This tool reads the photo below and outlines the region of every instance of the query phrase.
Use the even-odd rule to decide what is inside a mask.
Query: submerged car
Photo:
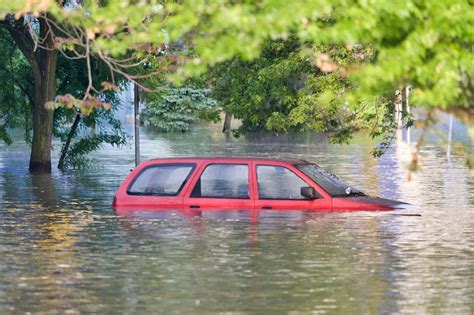
[[[331,211],[374,210],[392,210],[402,208],[407,204],[403,202],[375,197],[370,197],[340,180],[335,176],[313,163],[304,160],[288,159],[242,158],[185,158],[154,159],[144,162],[134,169],[124,180],[113,201],[113,208],[128,207],[162,210],[185,210],[190,209],[213,210],[295,210]]]

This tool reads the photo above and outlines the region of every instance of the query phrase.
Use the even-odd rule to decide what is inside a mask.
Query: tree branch
[[[14,73],[13,73],[3,65],[0,65],[0,70],[4,72],[7,76],[9,76],[25,95],[26,96],[31,100],[28,90],[23,84],[24,83],[26,83],[31,86],[32,86],[31,82],[24,81],[23,83],[17,78]]]
[[[0,21],[0,25],[7,29],[14,42],[30,64],[32,68],[33,76],[36,78],[37,82],[41,82],[41,72],[39,63],[34,50],[35,45],[33,39],[29,33],[24,26],[18,27],[18,22],[13,22],[9,21],[8,15],[5,19]],[[23,18],[19,20],[20,22]]]
[[[20,50],[25,56],[30,63],[31,64],[37,62],[34,52],[34,41],[30,34],[26,30],[23,26],[19,27],[17,26],[18,22],[11,22],[6,19],[0,21],[0,25],[7,29],[13,39]]]

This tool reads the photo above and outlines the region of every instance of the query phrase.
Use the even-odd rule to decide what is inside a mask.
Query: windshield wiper
[[[345,196],[368,196],[364,193],[359,191],[353,191],[349,194]]]
[[[346,197],[363,196],[368,196],[364,193],[359,191],[350,191],[349,193],[339,194],[333,194],[332,197],[342,198]]]

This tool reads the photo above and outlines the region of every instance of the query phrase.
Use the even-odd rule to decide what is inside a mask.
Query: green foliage
[[[115,134],[102,133],[98,134],[93,134],[82,137],[73,144],[68,151],[64,164],[63,169],[76,169],[93,168],[99,166],[98,162],[93,159],[87,157],[88,154],[101,148],[105,144],[107,144],[118,147],[125,145],[127,137],[122,134]]]
[[[282,113],[278,112],[272,112],[265,125],[268,130],[271,130],[277,133],[285,133],[289,131],[289,125],[287,117]]]
[[[29,126],[26,130],[30,130],[32,110],[31,101],[33,90],[29,65],[23,56],[18,50],[5,30],[0,29],[0,123],[0,140],[10,145],[13,142],[8,133],[8,129]],[[30,133],[25,131],[25,138],[29,143],[30,139]]]
[[[245,60],[257,58],[268,39],[288,39],[291,33],[302,42],[310,42],[325,45],[371,45],[377,56],[363,67],[350,67],[349,77],[359,88],[344,95],[350,106],[358,107],[359,101],[375,98],[407,84],[413,85],[413,104],[444,107],[451,105],[472,107],[474,64],[473,46],[474,36],[474,3],[470,0],[405,0],[397,1],[375,0],[360,1],[356,0],[298,0],[289,2],[281,0],[241,1],[166,1],[152,0],[142,1],[96,0],[80,1],[78,5],[65,10],[58,1],[48,0],[38,2],[30,0],[5,1],[0,8],[0,17],[12,11],[18,17],[28,12],[36,14],[47,11],[61,24],[73,26],[80,36],[61,41],[58,46],[64,53],[82,46],[87,38],[92,54],[118,56],[133,52],[136,57],[145,56],[152,50],[159,50],[163,44],[184,39],[192,43],[193,57],[180,60],[181,67],[173,75],[177,78],[206,71],[208,66],[233,59],[237,56]]]
[[[10,136],[9,135],[7,130],[4,124],[3,124],[1,125],[0,126],[0,139],[6,143],[8,145],[12,144],[13,142]]]
[[[245,61],[241,59],[237,59],[222,63],[211,69],[205,76],[204,81],[212,87],[212,96],[228,111],[243,122],[242,129],[247,130],[258,130],[275,126],[271,121],[267,127],[267,121],[271,116],[273,121],[282,121],[282,116],[277,113],[287,116],[297,103],[298,91],[304,86],[306,78],[314,69],[299,49],[300,45],[296,39],[285,41],[269,41],[262,52],[262,57],[251,61]]]
[[[237,117],[243,119],[243,127],[249,130],[269,128],[276,131],[303,130],[334,131],[345,141],[350,138],[351,131],[361,127],[369,128],[373,135],[389,135],[393,128],[388,121],[395,91],[407,85],[413,86],[412,105],[445,108],[449,106],[469,108],[473,106],[474,92],[474,3],[470,0],[403,0],[397,1],[375,0],[307,0],[215,1],[200,0],[186,1],[146,1],[98,0],[78,1],[79,5],[66,9],[54,0],[7,1],[0,8],[0,16],[13,12],[18,17],[27,13],[40,14],[46,11],[59,23],[75,31],[57,44],[57,48],[64,53],[82,52],[85,46],[94,55],[110,62],[122,56],[133,56],[132,60],[145,58],[150,65],[148,75],[166,75],[171,79],[181,82],[191,75],[201,74],[211,69],[213,95]],[[173,73],[156,71],[161,56],[162,46],[179,40],[186,42],[192,54],[179,55],[171,63],[179,67]],[[118,62],[116,66],[123,72],[131,70]],[[182,112],[178,121],[188,120]],[[5,125],[5,118],[0,118],[1,123]]]
[[[129,137],[123,129],[121,123],[114,115],[121,105],[118,96],[117,91],[110,91],[100,94],[100,102],[112,104],[111,110],[97,109],[91,112],[87,115],[82,115],[80,122],[76,131],[73,135],[71,146],[67,151],[62,169],[93,167],[94,161],[87,157],[88,154],[101,148],[103,145],[122,146],[126,144]],[[61,78],[61,83],[58,87],[58,93],[69,95],[78,98],[82,97],[84,89],[88,82],[84,61],[69,62],[60,58],[58,65],[58,77]],[[71,132],[71,125],[77,114],[77,110],[65,108],[59,108],[55,111],[53,132],[54,136],[60,138],[64,149],[64,145]],[[96,76],[107,80],[109,73],[103,64],[96,60],[93,63],[96,70]],[[124,78],[118,77],[118,82],[126,83]]]
[[[375,0],[307,0],[217,1],[196,0],[190,1],[165,1],[153,0],[143,1],[95,0],[81,1],[74,7],[66,10],[57,1],[49,0],[38,2],[30,0],[5,1],[0,8],[0,16],[12,11],[17,17],[29,12],[38,13],[48,11],[60,23],[73,26],[80,31],[82,40],[89,39],[92,53],[104,55],[118,56],[132,51],[138,56],[147,54],[153,46],[157,49],[166,43],[184,39],[192,44],[194,55],[179,62],[183,65],[173,76],[177,78],[206,71],[207,67],[239,57],[245,60],[257,58],[268,39],[287,39],[292,32],[300,41],[328,45],[372,45],[377,57],[363,67],[352,67],[348,77],[359,87],[346,95],[350,106],[358,106],[360,100],[376,98],[381,94],[391,93],[403,85],[412,84],[414,104],[445,107],[449,105],[472,107],[474,64],[473,46],[474,36],[474,3],[470,0],[405,0],[397,1]],[[66,52],[82,45],[83,41],[68,40],[61,42],[60,49]]]
[[[474,54],[473,50],[474,36],[474,3],[470,0],[410,0],[396,1],[374,0],[364,1],[350,0],[280,1],[266,0],[255,2],[209,3],[205,1],[186,1],[175,8],[176,12],[167,23],[175,38],[186,32],[193,31],[196,57],[187,63],[183,72],[205,71],[207,65],[213,65],[238,55],[246,59],[256,58],[268,38],[288,38],[291,29],[300,41],[326,45],[371,46],[375,53],[373,59],[362,66],[358,63],[354,66],[349,64],[348,77],[358,88],[337,96],[348,102],[348,107],[357,108],[361,102],[376,99],[381,95],[392,94],[401,87],[408,84],[413,86],[413,104],[430,107],[471,106],[474,93]]]
[[[114,117],[115,110],[119,108],[119,104],[114,94],[110,94],[107,100],[115,104],[112,110],[103,110],[105,109],[96,110],[89,115],[81,117],[81,120],[76,131],[73,135],[70,148],[67,150],[63,164],[61,169],[79,169],[94,166],[95,161],[87,157],[88,154],[100,149],[104,145],[109,145],[119,147],[126,145],[130,138],[123,129],[120,121]],[[60,138],[64,148],[64,144],[70,135],[71,111],[64,108],[55,111],[55,125],[53,130],[56,137]]]
[[[90,153],[99,149],[106,144],[114,146],[121,146],[126,144],[129,137],[123,129],[119,120],[114,117],[114,114],[121,106],[117,91],[109,91],[101,94],[100,98],[103,103],[108,103],[112,104],[111,110],[97,109],[86,115],[82,115],[77,131],[73,136],[73,139],[70,147],[66,154],[62,169],[92,167],[94,162],[86,156]],[[87,69],[84,59],[73,62],[60,56],[58,62],[58,76],[60,84],[58,86],[57,93],[60,94],[70,95],[77,98],[82,98],[85,86],[88,84]],[[53,132],[54,136],[60,138],[64,149],[64,145],[70,132],[71,125],[77,114],[76,110],[65,108],[58,108],[55,112]],[[107,69],[105,65],[98,60],[93,60],[93,65],[96,77],[100,78],[104,81],[109,80],[110,73]],[[116,77],[118,83],[126,83],[123,77]]]
[[[270,130],[276,132],[302,131],[333,132],[342,141],[346,141],[352,131],[366,126],[370,123],[377,124],[387,109],[385,104],[379,101],[373,103],[373,107],[381,113],[369,118],[348,107],[341,95],[354,88],[343,71],[322,71],[335,66],[332,61],[322,66],[323,70],[318,67],[320,60],[312,58],[315,51],[329,60],[334,60],[341,67],[369,62],[373,56],[373,48],[360,46],[348,47],[340,46],[308,45],[302,44],[292,36],[287,40],[268,41],[265,45],[260,58],[249,61],[237,59],[217,65],[205,74],[203,81],[212,87],[212,95],[224,108],[242,121],[241,130]],[[361,61],[360,55],[364,55],[365,59]]]
[[[474,170],[474,155],[469,155],[467,159],[466,164],[470,170]]]
[[[164,93],[144,93],[144,99],[146,108],[142,113],[143,120],[153,126],[163,131],[185,131],[189,129],[190,123],[195,122],[200,120],[205,121],[212,121],[217,122],[219,119],[219,111],[217,107],[217,102],[209,96],[209,91],[204,89],[200,89],[189,87],[166,89]]]
[[[0,29],[0,83],[0,133],[0,139],[10,145],[12,141],[7,129],[18,128],[23,128],[25,132],[25,138],[28,144],[31,140],[31,119],[33,112],[33,87],[31,81],[31,67],[17,48],[8,34],[4,29]],[[113,104],[113,109],[109,111],[105,110],[97,110],[82,118],[75,138],[69,151],[66,156],[65,167],[78,167],[87,165],[86,154],[97,149],[102,145],[107,143],[116,146],[125,144],[128,138],[123,130],[120,122],[114,116],[114,111],[121,106],[116,92],[111,91],[103,93],[100,97],[105,102]],[[87,68],[84,60],[70,60],[59,54],[57,73],[57,94],[68,94],[74,97],[79,98],[83,96],[84,90],[88,83]],[[74,109],[60,108],[55,111],[53,134],[64,143],[70,131],[70,127],[77,113]],[[103,81],[109,80],[110,73],[105,65],[94,58],[92,62],[96,77]],[[119,84],[125,81],[123,77],[117,76],[116,80]]]

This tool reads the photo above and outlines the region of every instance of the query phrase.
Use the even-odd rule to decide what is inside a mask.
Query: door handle
[[[266,210],[271,209],[273,208],[270,206],[262,206],[262,209],[268,209]]]
[[[198,205],[190,205],[189,208],[197,209],[201,207]]]

